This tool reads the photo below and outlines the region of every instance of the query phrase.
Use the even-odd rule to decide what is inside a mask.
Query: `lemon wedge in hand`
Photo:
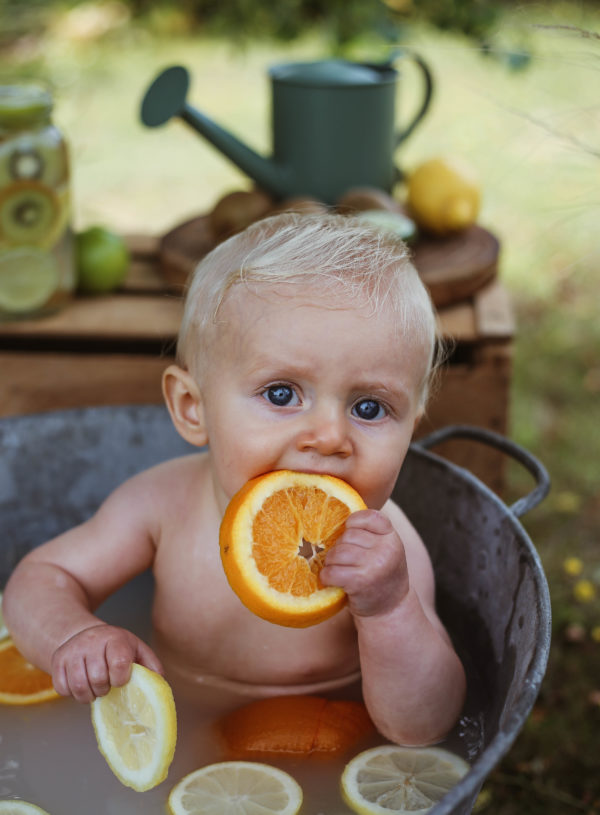
[[[146,791],[156,786],[165,779],[174,755],[177,731],[175,706],[172,691],[165,679],[158,674],[138,664],[134,664],[129,682],[121,687],[113,687],[105,696],[95,699],[91,705],[92,721],[100,751],[104,756],[111,769],[123,784],[138,791]]]
[[[433,158],[419,165],[408,176],[408,192],[407,203],[410,213],[418,225],[436,234],[443,235],[461,230],[475,223],[480,209],[480,188],[473,169],[465,163],[457,159]]]

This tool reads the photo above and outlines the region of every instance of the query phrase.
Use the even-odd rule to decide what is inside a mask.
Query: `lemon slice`
[[[390,815],[397,813],[416,815],[424,815],[470,770],[469,765],[458,756],[440,748],[414,748],[385,745],[361,752],[347,764],[341,778],[342,795],[347,804],[360,815]]]
[[[177,731],[175,704],[170,686],[162,676],[138,664],[133,664],[130,681],[122,687],[113,687],[105,696],[95,699],[91,705],[92,721],[100,751],[115,774],[123,784],[138,791],[143,791],[153,788],[165,779],[174,755]]]
[[[0,308],[12,314],[22,314],[44,306],[58,286],[60,277],[57,263],[52,255],[35,247],[26,246],[0,253]]]
[[[290,775],[270,765],[241,761],[229,761],[206,766],[187,775],[173,788],[169,796],[168,805],[171,815],[255,815],[296,815],[302,805],[303,795],[301,787]]]
[[[4,800],[0,801],[0,815],[49,815],[49,813],[36,805],[27,802],[22,800],[15,799],[13,800]]]
[[[3,594],[4,593],[0,592],[0,641],[4,640],[9,636],[9,632],[4,621],[2,610],[2,602]]]

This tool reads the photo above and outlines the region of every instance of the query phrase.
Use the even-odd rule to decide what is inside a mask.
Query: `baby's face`
[[[358,491],[370,508],[381,508],[391,493],[419,415],[419,389],[427,362],[427,350],[406,342],[395,329],[395,317],[386,307],[374,315],[366,305],[357,305],[344,295],[324,297],[310,287],[290,296],[280,287],[262,286],[260,296],[239,285],[231,291],[221,310],[218,330],[202,380],[201,389],[218,499],[222,509],[236,491],[250,478],[280,468],[340,476]]]

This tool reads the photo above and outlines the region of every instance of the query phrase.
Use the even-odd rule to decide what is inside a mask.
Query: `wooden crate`
[[[31,413],[82,406],[155,403],[161,402],[161,373],[172,358],[182,310],[181,294],[167,285],[156,264],[157,240],[144,236],[129,239],[135,256],[126,285],[118,293],[96,297],[78,297],[60,312],[42,319],[21,321],[0,325],[0,416]],[[468,298],[438,309],[442,335],[455,345],[427,414],[418,430],[418,436],[449,423],[472,424],[506,433],[510,396],[512,343],[514,332],[512,313],[506,292],[495,279]],[[462,441],[446,443],[435,450],[480,477],[493,489],[502,491],[504,464],[502,454],[480,445]]]
[[[514,326],[512,310],[505,290],[496,282],[481,290],[469,301],[442,311],[441,316],[445,336],[452,337],[454,347],[441,374],[438,388],[434,390],[427,412],[417,431],[418,438],[440,427],[453,424],[470,424],[493,430],[504,435],[508,435],[512,369]],[[444,443],[434,450],[460,466],[465,467],[498,493],[502,493],[505,477],[506,457],[500,452],[476,442],[457,440]]]

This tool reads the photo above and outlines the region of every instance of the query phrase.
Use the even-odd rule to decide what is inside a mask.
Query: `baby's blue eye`
[[[354,415],[363,420],[371,421],[373,420],[382,419],[386,414],[385,410],[379,402],[369,399],[363,399],[355,404],[352,409]]]
[[[287,406],[292,402],[295,396],[294,390],[290,386],[284,385],[276,385],[268,388],[264,394],[266,399],[276,406]]]

